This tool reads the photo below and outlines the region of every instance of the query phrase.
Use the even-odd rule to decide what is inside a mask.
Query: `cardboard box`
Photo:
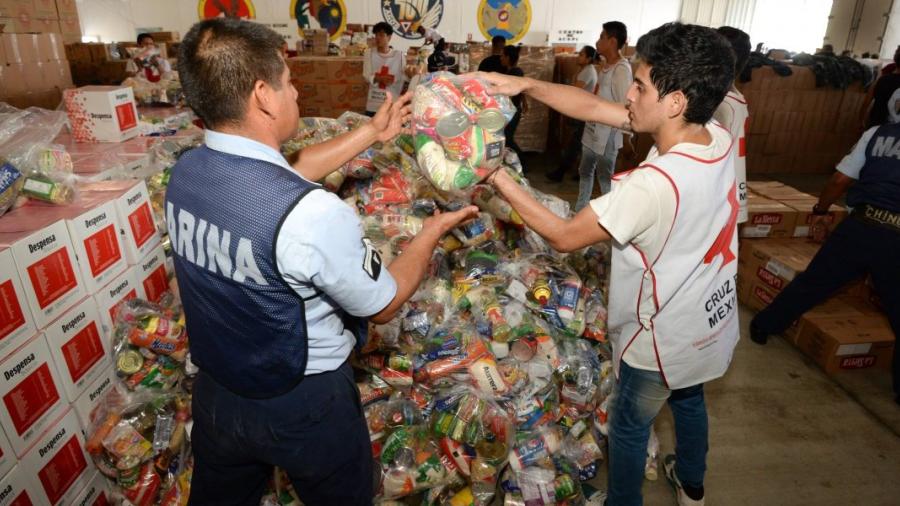
[[[791,237],[794,232],[797,215],[796,210],[781,203],[761,196],[750,193],[747,200],[748,208],[748,221],[740,226],[740,237],[747,238],[778,237]]]
[[[65,402],[60,379],[55,368],[50,351],[43,335],[38,335],[0,364],[3,374],[0,378],[0,396],[4,400],[0,411],[0,420],[16,456],[22,456],[49,426],[64,412],[67,406]]]
[[[103,326],[106,334],[111,336],[115,323],[119,304],[138,297],[143,294],[143,289],[137,281],[137,266],[130,266],[127,270],[114,279],[107,285],[99,290],[94,296]]]
[[[51,34],[58,36],[61,43],[62,37],[60,33],[60,28],[58,18],[54,18],[52,19],[37,19],[33,20],[33,23],[36,28],[36,33]]]
[[[76,0],[55,0],[57,11],[60,18],[63,18],[64,16],[71,17],[77,17],[78,13],[77,7]]]
[[[801,337],[808,337],[808,333],[814,329],[813,323],[824,319],[843,318],[870,319],[886,321],[886,316],[863,297],[840,294],[807,311],[802,317],[793,323],[783,334],[791,343],[796,344]]]
[[[138,116],[132,88],[117,86],[87,86],[64,91],[64,100],[74,138],[80,142],[120,142],[139,135]]]
[[[39,494],[37,503],[55,505],[70,505],[85,486],[89,484],[94,477],[95,471],[85,450],[84,439],[76,415],[70,410],[42,436],[22,459],[21,465],[27,475],[35,484]]]
[[[129,180],[127,181],[112,181],[91,185],[87,191],[109,193],[114,196],[114,204],[120,226],[120,233],[123,238],[126,260],[131,265],[137,264],[155,247],[161,243],[161,236],[152,212],[146,183],[142,180]]]
[[[48,219],[29,212],[31,208],[26,207],[6,214],[0,222],[0,245],[6,245],[11,249],[37,330],[45,327],[87,294],[78,268],[74,249],[64,219]]]
[[[40,504],[39,499],[39,491],[36,486],[26,475],[23,471],[23,465],[17,465],[7,473],[5,477],[0,478],[0,506],[26,506]]]
[[[895,338],[890,327],[885,320],[853,317],[833,317],[810,321],[810,331],[798,336],[797,347],[822,367],[829,374],[845,370],[879,367],[890,369]]]
[[[159,43],[176,42],[180,42],[180,33],[177,31],[163,31],[159,32],[151,32],[149,33],[153,38],[155,42]]]
[[[2,33],[0,36],[0,43],[7,64],[14,64],[33,63],[38,61],[37,56],[37,50],[36,37],[34,34],[12,33]]]
[[[106,480],[98,470],[88,484],[71,503],[74,506],[106,506],[112,504],[111,500],[108,497],[109,493]]]
[[[62,43],[62,39],[60,35],[56,33],[41,33],[36,35],[37,51],[37,59],[42,62],[51,61],[65,60],[65,52]]]
[[[320,82],[327,81],[328,77],[328,73],[327,58],[313,58],[306,56],[302,57],[294,57],[286,59],[292,79],[302,82]]]
[[[87,291],[92,294],[98,291],[110,281],[126,270],[127,264],[120,234],[121,226],[115,206],[111,196],[93,194],[82,196],[79,204],[70,208],[67,224]]]
[[[353,106],[360,106],[365,107],[367,101],[368,91],[368,85],[364,83],[357,83],[355,84],[335,84],[330,86],[331,100],[332,106],[346,104]]]
[[[26,298],[25,292],[15,265],[11,249],[4,247],[0,247],[0,361],[23,344],[37,332],[31,311]]]
[[[29,0],[33,2],[34,8],[34,17],[38,19],[58,19],[58,13],[55,0]]]
[[[362,57],[341,57],[339,58],[328,58],[326,62],[326,79],[331,82],[336,83],[366,83],[363,74],[363,68],[364,66]]]
[[[137,265],[137,277],[139,285],[143,291],[139,296],[152,302],[158,302],[162,294],[169,290],[168,280],[169,278],[164,250],[161,244],[154,249],[143,259]]]
[[[76,43],[81,42],[82,36],[80,21],[77,16],[71,17],[67,16],[65,17],[61,16],[59,22],[60,28],[60,32],[65,43]]]
[[[298,99],[301,103],[313,105],[325,106],[329,106],[331,102],[331,86],[326,84],[308,83],[299,83],[298,91],[299,95]]]
[[[808,237],[810,226],[813,220],[812,207],[818,202],[818,198],[813,197],[799,199],[795,198],[781,200],[782,203],[796,210],[797,214],[793,237]],[[828,213],[824,218],[829,230],[833,231],[837,226],[848,214],[847,209],[839,206],[832,206]]]
[[[7,436],[6,435],[4,429],[0,426],[0,477],[4,476],[15,466],[18,461]],[[0,504],[3,504],[1,498],[0,500]],[[0,494],[2,494],[2,489],[0,489]]]
[[[104,401],[108,396],[124,399],[128,392],[116,375],[115,367],[111,365],[102,371],[99,376],[72,405],[86,435],[100,418],[105,416]]]
[[[87,297],[48,327],[44,333],[63,386],[69,401],[74,402],[100,375],[110,364],[110,335],[104,332],[101,319],[93,297]]]
[[[18,18],[21,19],[26,20],[35,18],[35,11],[34,0],[0,0],[0,13],[4,17]]]

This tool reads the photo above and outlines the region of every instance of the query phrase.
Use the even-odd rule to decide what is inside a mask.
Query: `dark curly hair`
[[[688,102],[683,116],[687,123],[706,124],[731,87],[735,73],[735,58],[729,42],[713,29],[696,25],[676,23],[667,23],[647,33],[638,40],[636,52],[638,58],[651,67],[650,78],[657,90],[661,99],[670,93],[680,90],[686,97]]]
[[[725,37],[729,42],[735,54],[736,62],[735,67],[736,71],[736,75],[740,75],[743,71],[749,59],[751,51],[751,44],[749,35],[745,32],[736,28],[728,26],[722,26],[717,29],[717,32]]]

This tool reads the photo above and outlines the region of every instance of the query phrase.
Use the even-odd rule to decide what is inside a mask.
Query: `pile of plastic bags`
[[[506,170],[548,208],[563,217],[570,215],[568,203],[529,188],[515,154],[504,149],[503,126],[513,112],[506,99],[489,96],[480,81],[437,73],[416,89],[413,133],[370,148],[326,178],[324,184],[358,211],[366,234],[389,264],[422,228],[425,219],[437,210],[455,210],[474,202],[481,213],[443,238],[434,254],[425,280],[391,323],[370,326],[366,344],[353,360],[378,474],[377,500],[383,505],[412,499],[423,504],[482,505],[501,497],[508,504],[583,504],[587,494],[581,483],[596,476],[605,445],[606,409],[613,382],[606,336],[606,285],[609,250],[601,244],[567,256],[555,252],[536,234],[523,226],[522,218],[483,180],[494,170]],[[303,147],[330,139],[370,120],[350,112],[337,119],[305,118],[297,137],[282,147],[288,159]],[[441,134],[449,115],[456,124],[457,138]],[[271,505],[292,495],[273,493],[267,497]]]
[[[113,339],[115,369],[120,381],[106,393],[99,408],[92,411],[86,448],[96,466],[110,481],[116,497],[126,500],[136,506],[180,506],[187,503],[193,466],[189,440],[192,378],[198,371],[190,362],[182,310],[174,295],[166,293],[157,304],[140,299],[132,299],[118,306]]]

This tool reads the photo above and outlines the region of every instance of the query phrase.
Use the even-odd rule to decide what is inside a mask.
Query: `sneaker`
[[[759,327],[754,317],[750,324],[750,337],[753,342],[760,345],[766,345],[768,337],[768,333],[764,331]]]
[[[675,455],[667,455],[664,460],[664,469],[666,477],[672,487],[675,494],[678,506],[704,506],[705,497],[699,500],[695,500],[688,497],[683,488],[675,473]]]

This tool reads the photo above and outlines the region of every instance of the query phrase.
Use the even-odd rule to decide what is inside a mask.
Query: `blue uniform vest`
[[[307,363],[308,349],[304,301],[282,278],[275,259],[275,242],[284,219],[308,192],[319,187],[272,163],[216,151],[203,146],[185,153],[174,167],[166,195],[167,224],[173,249],[175,270],[184,308],[192,358],[195,364],[219,383],[239,395],[255,398],[272,397],[289,391],[303,379]]]
[[[849,189],[847,195],[847,204],[852,207],[857,207],[864,204],[894,212],[900,212],[900,122],[881,125],[875,132],[866,149],[866,161],[861,170],[859,178]]]

